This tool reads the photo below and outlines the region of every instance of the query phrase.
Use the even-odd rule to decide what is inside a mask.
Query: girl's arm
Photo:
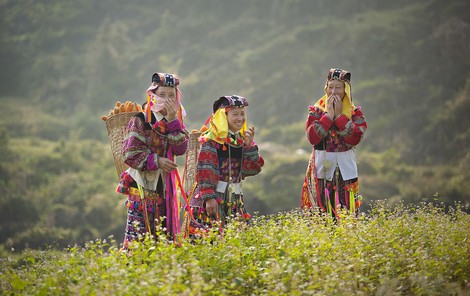
[[[360,142],[367,128],[367,124],[363,114],[360,107],[356,107],[350,121],[345,115],[340,115],[335,119],[334,123],[338,129],[338,134],[343,138],[345,143],[351,146],[355,146]]]
[[[127,126],[128,132],[123,142],[122,154],[124,163],[135,169],[144,171],[146,170],[150,171],[158,169],[158,155],[152,152],[148,146],[145,134],[145,125],[142,118],[135,116],[130,119]]]
[[[169,134],[168,133],[169,144],[172,151],[175,155],[182,155],[186,152],[188,145],[189,138],[189,134],[184,125],[180,121],[179,119],[175,119],[167,123]]]
[[[243,146],[242,150],[243,156],[242,172],[242,176],[243,180],[246,176],[252,176],[257,174],[261,171],[264,164],[264,160],[259,154],[258,148],[257,144],[252,146]]]
[[[309,113],[306,124],[306,129],[307,137],[311,145],[315,145],[321,142],[321,140],[327,136],[330,129],[334,122],[332,118],[325,112],[317,107],[309,106]]]
[[[202,143],[198,158],[196,179],[199,187],[202,200],[205,201],[212,198],[215,198],[215,191],[220,177],[218,156],[216,147],[209,141]]]

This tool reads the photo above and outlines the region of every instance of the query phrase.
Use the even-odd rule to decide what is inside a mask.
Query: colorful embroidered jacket
[[[309,113],[306,125],[306,130],[308,139],[311,144],[314,145],[316,150],[325,150],[328,152],[343,152],[348,150],[355,146],[360,142],[367,127],[367,124],[360,107],[356,107],[351,117],[350,121],[347,116],[343,114],[333,120],[329,117],[320,109],[309,105]]]
[[[186,152],[188,144],[188,133],[183,124],[177,118],[167,123],[165,119],[158,121],[153,115],[151,125],[145,123],[143,112],[130,119],[128,126],[128,132],[127,136],[124,140],[123,147],[123,157],[126,164],[135,169],[145,171],[153,171],[158,169],[158,157],[166,157],[169,148],[173,155],[182,155]]]
[[[264,163],[263,159],[259,154],[257,145],[249,146],[237,146],[239,147],[230,146],[230,164],[229,161],[229,152],[226,145],[222,145],[210,139],[202,143],[198,159],[197,169],[197,173],[196,177],[200,191],[201,198],[205,201],[211,198],[216,198],[215,192],[219,181],[229,182],[229,170],[231,170],[230,175],[234,183],[239,182],[248,176],[252,176],[258,174],[261,170]]]

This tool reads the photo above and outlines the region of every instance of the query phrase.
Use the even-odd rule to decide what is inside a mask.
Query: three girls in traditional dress
[[[188,132],[183,124],[184,110],[181,104],[181,94],[178,88],[179,80],[174,74],[156,73],[152,76],[152,82],[147,91],[148,97],[144,112],[140,113],[128,122],[128,133],[123,145],[123,158],[129,169],[122,174],[118,192],[127,195],[128,215],[124,243],[124,248],[130,242],[148,234],[155,236],[159,232],[165,233],[172,240],[180,231],[175,176],[177,172],[174,157],[185,154],[188,146]],[[206,124],[207,128],[201,135],[201,148],[198,156],[196,177],[197,185],[193,191],[188,209],[193,214],[185,230],[192,236],[203,235],[214,226],[221,227],[231,219],[236,218],[246,221],[251,217],[245,209],[242,182],[245,178],[259,173],[265,163],[254,140],[255,132],[254,127],[247,128],[246,117],[247,100],[242,96],[233,95],[219,97],[213,104],[213,113]],[[351,73],[341,69],[330,69],[325,86],[325,95],[310,107],[306,125],[307,139],[313,147],[302,190],[301,207],[305,209],[317,209],[339,219],[340,209],[356,214],[361,203],[360,199],[355,147],[361,140],[368,127],[360,107],[354,105],[351,94]]]

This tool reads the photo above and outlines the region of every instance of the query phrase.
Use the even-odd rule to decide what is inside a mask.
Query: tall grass
[[[18,256],[7,255],[1,262],[0,286],[2,294],[39,295],[280,295],[470,295],[470,216],[459,206],[448,209],[425,202],[417,206],[400,206],[389,207],[381,203],[374,206],[371,212],[356,219],[346,216],[336,224],[323,216],[293,211],[270,216],[255,217],[249,226],[234,221],[225,230],[223,236],[212,234],[206,239],[195,242],[183,241],[178,245],[167,242],[162,238],[158,242],[147,240],[132,246],[131,254],[120,252],[116,242],[112,240],[98,240],[87,243],[84,247],[74,246],[63,252],[29,250]]]

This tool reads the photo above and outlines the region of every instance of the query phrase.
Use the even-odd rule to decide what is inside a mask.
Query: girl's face
[[[245,111],[246,113],[245,107],[241,107],[243,108],[233,108],[228,111],[227,114],[228,127],[230,131],[235,132],[237,132],[241,130],[244,124],[246,119],[246,116]]]
[[[158,87],[155,93],[155,97],[151,98],[153,102],[152,111],[161,113],[166,116],[166,106],[168,102],[171,102],[176,103],[176,92],[175,88],[171,87],[159,86],[161,87]]]
[[[176,92],[174,87],[160,86],[156,91],[156,95],[164,100],[164,101],[169,100],[175,102],[176,96]]]
[[[345,94],[345,87],[344,82],[337,80],[331,80],[328,82],[327,89],[327,96],[329,97],[332,95],[337,95],[341,98],[343,98]]]

